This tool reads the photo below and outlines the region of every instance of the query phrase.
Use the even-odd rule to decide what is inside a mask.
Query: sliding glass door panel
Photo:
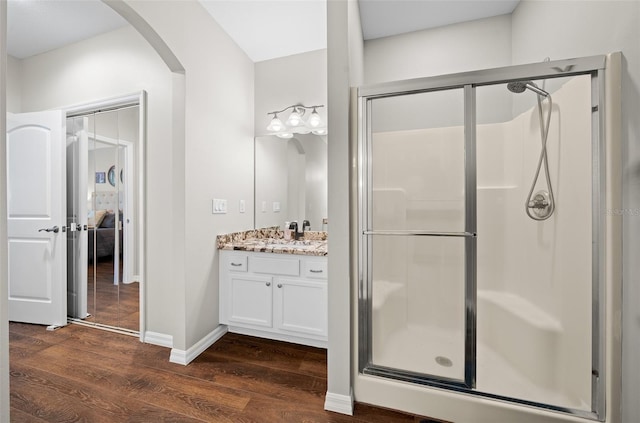
[[[465,221],[465,146],[463,89],[445,90],[394,97],[377,98],[370,101],[371,119],[371,134],[369,147],[371,194],[372,205],[370,225],[372,230],[393,230],[464,231]]]
[[[370,242],[373,265],[371,273],[371,311],[372,319],[371,336],[373,365],[464,382],[465,372],[465,242],[464,238],[389,236],[372,236]]]

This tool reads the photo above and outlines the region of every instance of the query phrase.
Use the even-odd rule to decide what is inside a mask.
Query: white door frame
[[[87,245],[88,231],[78,230],[72,233],[70,227],[73,222],[82,227],[87,224],[87,207],[86,203],[87,179],[78,175],[88,175],[88,143],[87,134],[82,130],[79,134],[73,127],[70,132],[68,118],[67,123],[67,162],[66,167],[67,179],[66,183],[67,189],[67,225],[69,230],[67,234],[68,239],[67,248],[69,247],[69,237],[76,238],[79,245]],[[85,318],[87,314],[87,285],[86,281],[88,276],[87,259],[86,251],[81,252],[77,261],[67,260],[67,282],[68,284],[70,271],[75,274],[71,296],[69,296],[69,289],[67,285],[67,313],[69,310],[69,304],[73,304],[72,318]],[[77,156],[78,166],[70,166],[69,151],[71,145],[73,149],[72,162]],[[70,196],[75,196],[78,203],[76,207],[69,207]],[[74,186],[75,193],[69,190],[70,177],[75,181]],[[86,127],[87,118],[83,118],[83,128]],[[68,269],[70,264],[75,266],[73,270]],[[70,137],[75,138],[70,145]],[[70,212],[78,214],[74,216],[70,215]],[[74,248],[71,254],[77,254]]]
[[[145,229],[146,223],[144,218],[146,210],[145,194],[146,180],[146,110],[147,94],[145,90],[134,93],[110,98],[94,102],[77,104],[62,108],[67,117],[95,111],[102,111],[135,105],[139,105],[139,113],[138,154],[137,158],[138,176],[138,213],[135,217],[139,242],[137,246],[139,261],[139,312],[140,316],[139,327],[139,339],[143,343],[146,330],[146,247]]]

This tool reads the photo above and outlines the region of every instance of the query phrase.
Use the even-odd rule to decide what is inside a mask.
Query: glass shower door
[[[363,341],[368,348],[361,350],[361,370],[366,373],[395,377],[400,379],[441,381],[471,387],[475,384],[475,323],[474,319],[475,299],[475,168],[465,169],[465,163],[475,163],[472,135],[465,131],[464,122],[473,115],[465,107],[465,96],[472,95],[471,87],[369,99],[363,104],[367,117],[366,140],[363,147],[363,193],[362,235],[364,272],[362,288],[366,293],[369,322]]]

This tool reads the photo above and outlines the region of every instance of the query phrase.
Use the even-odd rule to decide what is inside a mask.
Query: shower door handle
[[[400,236],[430,236],[453,237],[476,237],[478,233],[472,232],[450,232],[428,231],[399,230],[398,230],[366,230],[361,233],[364,235],[377,235]]]

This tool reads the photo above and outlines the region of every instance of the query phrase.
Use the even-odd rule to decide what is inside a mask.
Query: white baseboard
[[[353,395],[353,391],[351,389],[350,395],[342,395],[329,392],[326,393],[324,407],[325,410],[339,413],[349,415],[353,415],[354,401]]]
[[[186,350],[179,350],[175,348],[172,348],[170,358],[170,362],[178,364],[187,365],[210,346],[214,344],[218,340],[225,334],[227,333],[227,326],[223,325],[219,325],[218,327],[208,334],[195,344]]]
[[[144,333],[144,337],[143,342],[164,347],[169,348],[173,348],[173,337],[170,335],[148,331]]]

